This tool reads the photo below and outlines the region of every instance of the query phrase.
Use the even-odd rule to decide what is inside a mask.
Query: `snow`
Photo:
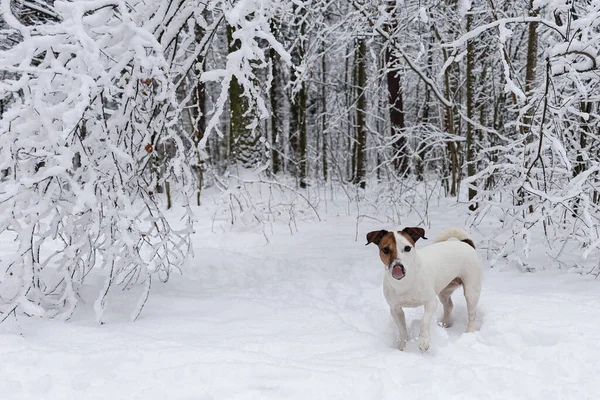
[[[429,18],[427,14],[427,11],[425,7],[420,7],[419,10],[419,16],[422,23],[426,24],[429,22]]]
[[[498,28],[499,30],[499,39],[500,43],[504,44],[508,38],[512,35],[513,31],[507,28],[505,24],[500,24]]]
[[[432,324],[432,348],[426,355],[419,352],[416,340],[422,308],[405,310],[412,339],[403,353],[394,347],[396,331],[382,293],[383,268],[374,245],[365,246],[364,236],[369,230],[394,227],[366,219],[357,226],[356,218],[330,202],[319,223],[312,216],[296,221],[299,230],[291,232],[285,223],[272,223],[267,242],[260,231],[233,226],[215,210],[218,204],[205,198],[200,208],[194,238],[195,259],[185,268],[183,276],[173,276],[167,284],[153,282],[152,292],[137,322],[130,322],[130,316],[145,289],[142,284],[127,292],[112,288],[103,314],[104,325],[96,324],[92,307],[104,283],[100,278],[80,289],[81,303],[70,322],[10,316],[0,327],[0,391],[6,399],[321,399],[454,399],[589,399],[600,391],[595,369],[600,353],[600,283],[587,275],[570,274],[556,269],[526,275],[502,265],[486,270],[476,333],[465,335],[466,309],[461,291],[454,293],[454,326],[447,330]],[[434,237],[447,226],[463,226],[464,215],[444,202],[429,211],[428,237]],[[531,262],[548,263],[547,258],[532,246]],[[0,260],[7,251],[12,243],[0,242]],[[477,232],[468,228],[478,244]]]

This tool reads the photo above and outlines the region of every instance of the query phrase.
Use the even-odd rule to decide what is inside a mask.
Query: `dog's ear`
[[[422,238],[423,239],[428,239],[424,236],[425,232],[424,229],[419,227],[405,227],[402,232],[403,232],[409,235],[415,243],[416,243],[418,239]]]
[[[367,241],[366,245],[370,244],[371,243],[375,243],[377,246],[381,240],[388,232],[387,230],[378,230],[380,231],[375,231],[369,232],[366,236]]]

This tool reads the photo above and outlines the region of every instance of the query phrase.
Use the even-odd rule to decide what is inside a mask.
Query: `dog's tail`
[[[447,240],[451,238],[455,238],[461,241],[466,243],[475,249],[474,243],[468,234],[463,230],[459,228],[448,228],[440,233],[440,235],[436,238],[435,242],[442,242]]]

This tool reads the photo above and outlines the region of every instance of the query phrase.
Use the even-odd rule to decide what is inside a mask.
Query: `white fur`
[[[463,240],[471,239],[469,235],[465,231],[461,229],[456,227],[452,227],[445,230],[440,233],[436,239],[435,243],[447,241],[448,239],[455,238],[462,241]]]
[[[444,314],[441,324],[447,327],[451,325],[450,316],[453,307],[451,297],[452,292],[459,286],[452,283],[455,278],[461,278],[467,303],[468,315],[467,333],[474,331],[476,308],[480,295],[482,280],[482,273],[481,262],[476,252],[469,244],[459,241],[445,241],[450,238],[457,238],[461,240],[470,239],[466,232],[457,228],[450,228],[441,233],[434,244],[418,249],[412,248],[412,243],[400,234],[394,233],[397,246],[397,258],[387,268],[384,279],[384,295],[389,305],[392,316],[399,330],[399,346],[402,351],[409,337],[402,307],[413,307],[424,306],[424,313],[422,318],[419,338],[421,351],[427,351],[430,346],[430,326],[431,320],[436,310],[439,297],[444,307]],[[405,277],[399,281],[392,277],[390,266],[399,263],[405,266]],[[410,252],[403,251],[406,246],[411,246]]]

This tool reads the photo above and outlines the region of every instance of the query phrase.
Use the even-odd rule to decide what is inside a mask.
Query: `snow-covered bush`
[[[158,164],[168,163],[167,171],[185,179],[187,173],[181,162],[185,149],[177,131],[177,110],[169,68],[160,44],[149,30],[141,25],[149,20],[153,10],[135,3],[90,1],[86,2],[55,2],[54,7],[58,20],[26,26],[11,13],[3,1],[6,23],[23,39],[0,54],[0,69],[11,72],[13,77],[0,83],[0,91],[14,95],[0,119],[0,169],[6,171],[0,191],[3,206],[0,215],[0,228],[19,245],[11,259],[4,261],[0,275],[5,314],[18,307],[30,315],[69,318],[78,303],[77,290],[91,270],[100,268],[107,279],[96,303],[97,319],[101,321],[108,291],[112,285],[143,281],[147,289],[133,316],[137,317],[150,288],[151,277],[156,274],[163,279],[184,260],[188,252],[191,216],[182,230],[173,230],[161,211],[154,192],[167,176],[159,176]],[[176,150],[174,158],[159,157],[158,147],[169,142]]]
[[[193,132],[184,132],[180,116],[188,97],[179,96],[186,75],[199,69],[198,59],[209,51],[211,41],[225,23],[233,27],[235,37],[241,41],[240,51],[230,55],[225,70],[204,73],[203,80],[219,79],[226,94],[230,77],[235,74],[262,114],[261,94],[252,78],[251,61],[264,59],[264,48],[257,46],[257,40],[264,40],[285,56],[285,52],[270,35],[267,14],[276,9],[274,1],[240,1],[234,4],[227,1],[187,2],[100,0],[30,4],[21,9],[8,0],[3,0],[0,58],[2,113],[0,121],[0,168],[2,175],[0,186],[0,238],[16,243],[9,256],[0,263],[0,320],[15,310],[38,316],[70,318],[78,302],[78,290],[92,270],[105,276],[105,283],[96,300],[95,309],[98,321],[102,322],[107,295],[113,286],[143,282],[145,289],[138,305],[132,306],[134,319],[138,316],[149,293],[153,276],[163,280],[183,262],[191,251],[189,238],[192,231],[193,216],[185,200],[190,196],[194,176],[187,167],[188,158],[203,148],[192,145]],[[182,224],[176,229],[165,219],[158,194],[167,181],[174,182],[187,210]],[[215,128],[225,100],[221,98],[217,103],[207,133]]]
[[[493,143],[479,153],[480,171],[463,182],[476,188],[477,194],[475,200],[481,205],[471,221],[476,225],[488,214],[496,215],[501,222],[485,235],[490,238],[489,247],[498,250],[497,256],[506,258],[523,270],[534,268],[527,261],[531,245],[543,243],[550,259],[572,266],[578,263],[565,249],[583,248],[584,259],[600,245],[600,193],[598,189],[600,162],[596,146],[599,128],[597,91],[600,84],[598,65],[597,21],[600,16],[600,2],[594,1],[574,6],[568,1],[536,2],[538,13],[529,20],[537,22],[537,39],[543,56],[536,63],[536,85],[516,85],[515,72],[508,68],[510,60],[504,60],[506,85],[504,90],[514,98],[515,121],[509,121],[503,133],[491,132]],[[488,25],[487,30],[499,27],[498,48],[501,56],[504,42],[512,35],[515,24],[522,24],[523,18],[505,18]],[[465,38],[473,37],[474,33],[468,33]]]

